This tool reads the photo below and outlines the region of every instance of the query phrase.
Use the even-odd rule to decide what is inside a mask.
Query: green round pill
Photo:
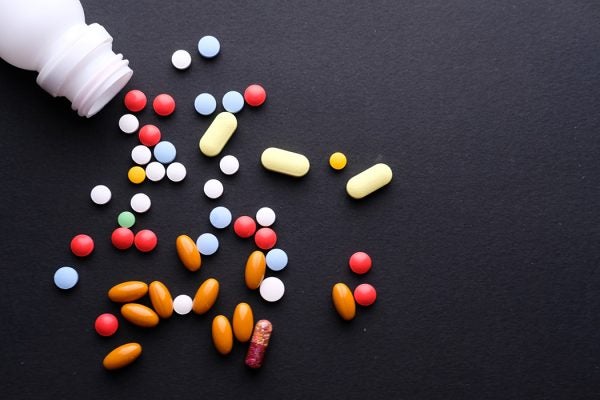
[[[128,228],[132,227],[135,223],[135,218],[134,214],[128,211],[122,211],[118,216],[118,223],[121,227]]]

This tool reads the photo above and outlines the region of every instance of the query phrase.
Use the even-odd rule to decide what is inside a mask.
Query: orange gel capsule
[[[221,315],[217,315],[213,320],[212,327],[212,335],[213,343],[218,352],[223,355],[227,355],[231,352],[233,345],[233,338],[231,325],[229,321],[225,316]]]
[[[185,235],[179,235],[176,240],[176,249],[179,257],[181,261],[187,269],[193,272],[199,270],[201,266],[201,256],[199,252],[195,242],[189,236]]]
[[[139,281],[127,281],[114,286],[108,291],[108,295],[109,299],[115,302],[125,303],[134,301],[139,299],[145,295],[148,291],[148,286],[146,283]]]
[[[264,253],[258,250],[256,250],[250,254],[247,260],[245,270],[245,281],[248,288],[254,290],[258,288],[264,277],[266,270],[266,259]]]
[[[214,304],[218,296],[219,292],[219,282],[213,278],[209,278],[201,284],[194,297],[193,301],[192,310],[197,314],[203,314],[210,310]]]
[[[172,297],[167,287],[162,283],[158,281],[153,281],[149,286],[149,296],[154,309],[159,316],[165,319],[171,317],[173,310],[173,302]]]
[[[116,348],[106,355],[103,361],[103,366],[108,370],[113,370],[121,368],[126,366],[132,363],[140,356],[142,352],[142,348],[140,344],[136,343],[127,343]]]
[[[355,316],[356,307],[355,302],[352,291],[350,290],[348,286],[343,283],[337,283],[333,286],[332,293],[332,297],[335,308],[340,316],[346,321],[352,320]]]
[[[130,322],[138,326],[143,327],[152,327],[156,326],[159,322],[159,318],[157,314],[152,309],[141,304],[133,303],[127,303],[122,306],[121,311],[122,316]]]
[[[241,342],[245,342],[249,341],[252,335],[254,322],[253,313],[251,308],[249,304],[245,303],[239,303],[236,307],[233,314],[233,329],[234,335],[237,340]]]

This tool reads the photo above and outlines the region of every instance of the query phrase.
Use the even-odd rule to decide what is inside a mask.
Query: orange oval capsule
[[[262,251],[256,250],[250,254],[247,260],[245,270],[245,281],[248,288],[253,290],[258,288],[264,277],[266,270],[266,259],[264,254]]]
[[[192,309],[197,314],[203,314],[210,310],[214,304],[218,296],[219,292],[219,282],[213,278],[209,278],[201,284],[194,297]]]
[[[332,293],[332,297],[335,308],[340,316],[346,321],[352,320],[355,316],[356,307],[354,298],[352,292],[346,284],[342,283],[337,283],[333,286]]]
[[[179,257],[181,261],[187,269],[193,272],[199,270],[201,266],[201,256],[195,242],[189,236],[185,235],[179,235],[176,240],[176,249]]]
[[[121,368],[126,366],[130,364],[134,361],[140,356],[142,352],[142,348],[140,344],[136,343],[127,343],[116,348],[106,355],[103,361],[103,366],[108,370],[113,370]]]
[[[145,295],[148,291],[148,286],[146,283],[139,281],[128,281],[116,285],[109,289],[108,294],[109,299],[115,302],[119,302],[124,303],[131,302],[139,299]]]
[[[156,326],[159,322],[159,318],[157,314],[152,309],[141,304],[133,303],[127,303],[122,306],[121,311],[122,316],[130,322],[141,327],[152,327]]]
[[[233,345],[233,338],[231,325],[228,319],[223,315],[218,315],[213,319],[212,328],[212,335],[213,343],[218,352],[223,355],[227,355],[231,352]]]
[[[250,339],[252,335],[254,322],[253,313],[251,308],[249,304],[245,303],[239,303],[236,307],[233,314],[233,332],[236,339],[241,342],[246,342]]]
[[[168,318],[172,316],[173,310],[173,300],[171,295],[167,287],[162,283],[158,281],[153,281],[149,286],[149,296],[154,309],[158,315],[162,318]]]

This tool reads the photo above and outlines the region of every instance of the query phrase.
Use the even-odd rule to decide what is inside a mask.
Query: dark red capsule
[[[247,354],[245,359],[245,363],[249,368],[257,369],[261,367],[263,362],[266,349],[268,346],[272,331],[272,324],[267,320],[259,320],[256,324],[253,333]]]

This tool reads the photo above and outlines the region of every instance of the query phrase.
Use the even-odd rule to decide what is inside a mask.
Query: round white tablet
[[[180,315],[184,315],[190,313],[193,305],[193,301],[191,297],[187,295],[179,295],[173,299],[173,308],[176,313]]]
[[[172,55],[171,61],[174,67],[180,70],[183,70],[188,68],[191,64],[192,59],[190,53],[185,50],[180,49],[180,50],[175,51]]]
[[[152,157],[152,153],[150,149],[146,146],[142,145],[138,145],[133,148],[131,153],[131,157],[134,162],[139,165],[144,165],[150,162]]]
[[[139,124],[138,118],[135,115],[131,114],[124,114],[119,120],[119,127],[121,131],[127,134],[131,134],[138,130]]]
[[[160,163],[156,161],[153,161],[147,165],[145,170],[146,174],[146,177],[150,180],[154,182],[157,182],[164,178],[165,174],[165,167]]]
[[[146,194],[142,193],[138,193],[131,197],[130,203],[131,207],[135,212],[139,213],[143,213],[147,212],[150,208],[151,204],[151,200]]]
[[[239,162],[238,160],[235,156],[231,155],[226,155],[220,160],[220,164],[219,165],[222,172],[226,175],[232,175],[236,173],[239,169]]]
[[[166,170],[167,178],[173,182],[179,182],[183,180],[186,176],[187,171],[184,165],[178,162],[174,162],[170,164],[169,164]]]
[[[276,219],[276,215],[273,209],[272,209],[268,207],[262,207],[257,211],[256,216],[256,220],[258,224],[264,227],[268,227],[272,225],[275,221]]]
[[[265,300],[269,302],[275,302],[281,299],[285,292],[285,287],[283,283],[279,278],[273,277],[268,277],[262,281],[259,290],[261,297]]]
[[[94,203],[99,205],[103,205],[107,203],[111,200],[112,195],[110,190],[107,186],[103,185],[97,185],[91,190],[90,195],[91,199]]]
[[[223,185],[219,180],[215,179],[210,179],[205,183],[204,188],[204,192],[206,196],[212,199],[216,199],[220,197],[223,193],[224,190]]]

